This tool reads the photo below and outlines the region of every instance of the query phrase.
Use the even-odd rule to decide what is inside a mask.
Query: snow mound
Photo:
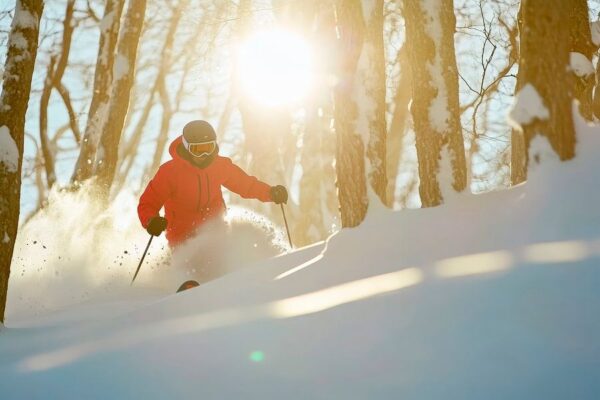
[[[596,399],[600,393],[600,290],[600,187],[597,183],[599,132],[577,119],[579,137],[577,157],[567,163],[549,159],[529,174],[529,181],[510,190],[474,195],[464,193],[442,207],[396,212],[377,210],[360,227],[341,231],[323,243],[255,263],[182,294],[136,304],[129,302],[127,312],[106,313],[93,309],[95,320],[75,325],[45,321],[37,328],[10,328],[0,332],[0,382],[4,398],[45,398],[49,392],[58,398],[242,398],[443,399]],[[84,311],[74,308],[73,317]]]
[[[535,120],[544,120],[549,118],[549,111],[545,106],[543,100],[535,88],[532,84],[527,84],[516,94],[514,104],[509,114],[509,122],[517,129],[522,129],[522,125],[527,125],[531,123]]]

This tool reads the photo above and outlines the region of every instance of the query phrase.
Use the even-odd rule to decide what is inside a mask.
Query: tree
[[[338,196],[343,227],[353,227],[358,225],[364,220],[369,205],[368,184],[377,196],[381,202],[385,203],[387,182],[386,173],[385,74],[385,62],[383,48],[383,0],[366,0],[359,2],[348,0],[338,0],[336,4],[337,27],[339,34],[339,52],[338,83],[334,91],[335,112],[334,117],[337,140],[336,165]]]
[[[339,219],[337,198],[335,190],[335,169],[333,163],[335,155],[335,136],[330,122],[333,117],[333,107],[328,79],[331,75],[332,55],[336,40],[335,35],[333,10],[329,7],[324,8],[315,3],[296,5],[296,8],[290,9],[289,13],[307,39],[320,43],[318,53],[319,62],[315,67],[316,87],[304,101],[305,118],[301,136],[300,158],[299,163],[303,172],[298,187],[299,206],[293,218],[295,222],[292,226],[293,231],[294,245],[305,246],[326,239],[332,232],[333,227]]]
[[[594,70],[592,62],[593,57],[599,47],[593,43],[591,34],[588,5],[586,0],[571,0],[569,3],[570,7],[569,14],[569,24],[571,44],[570,49],[570,62],[571,76],[573,88],[573,95],[579,102],[579,109],[582,116],[589,121],[593,121],[592,101],[592,97],[595,81]]]
[[[292,134],[292,118],[291,111],[288,105],[274,104],[270,106],[258,105],[252,95],[243,89],[241,72],[245,69],[245,65],[234,65],[234,74],[237,105],[241,117],[244,136],[243,159],[244,169],[249,173],[271,184],[285,184],[290,181],[296,158],[296,139]],[[238,5],[237,12],[239,22],[234,33],[234,41],[241,41],[243,37],[249,33],[253,27],[251,0],[241,0]],[[265,216],[275,218],[276,209],[266,204],[261,203],[253,207]]]
[[[119,152],[119,145],[130,101],[130,92],[133,84],[136,64],[137,50],[145,16],[146,0],[131,0],[128,5],[123,27],[118,43],[118,49],[113,69],[111,97],[101,135],[96,157],[97,161],[96,175],[98,179],[97,183],[102,198],[108,198],[116,170]]]
[[[519,125],[517,131],[513,133],[512,181],[517,183],[526,179],[530,143],[536,135],[545,136],[561,160],[568,160],[575,156],[575,132],[571,108],[573,97],[572,80],[569,75],[571,41],[569,24],[564,23],[564,16],[569,14],[569,3],[561,0],[524,0],[521,5],[520,48],[520,56],[515,107],[511,113],[512,120]],[[524,103],[537,105],[533,111],[522,113]]]
[[[412,98],[411,82],[412,78],[410,65],[408,58],[406,42],[398,52],[396,61],[400,67],[400,75],[395,89],[396,91],[393,102],[393,111],[387,139],[387,164],[386,169],[388,181],[387,186],[387,194],[386,203],[389,207],[393,207],[395,202],[396,183],[399,167],[401,163],[404,149],[403,143],[405,138],[406,127],[410,122],[409,109],[408,107]]]
[[[458,90],[458,76],[455,53],[454,36],[456,22],[452,0],[415,1],[404,2],[405,9],[406,33],[412,68],[412,104],[411,111],[414,123],[419,169],[420,184],[419,189],[422,204],[425,208],[442,204],[444,194],[441,187],[450,187],[444,180],[451,180],[452,188],[459,193],[467,187],[467,171],[461,123]],[[444,165],[441,161],[449,163]]]
[[[117,192],[123,187],[132,168],[137,155],[137,150],[143,137],[150,114],[155,104],[155,96],[159,98],[162,111],[161,121],[154,154],[142,177],[142,186],[144,186],[153,174],[157,171],[167,144],[171,120],[173,116],[179,109],[185,93],[186,79],[193,63],[197,58],[196,46],[199,41],[197,39],[204,24],[198,23],[191,34],[189,39],[184,42],[183,47],[178,53],[173,54],[175,39],[180,35],[176,35],[179,27],[181,18],[185,13],[189,4],[187,0],[183,0],[172,5],[170,17],[167,21],[166,34],[157,64],[157,71],[147,99],[140,116],[131,135],[121,148],[120,174],[115,180],[115,185]],[[184,60],[182,74],[173,103],[170,99],[167,82],[176,60]]]
[[[56,180],[54,157],[55,157],[48,135],[48,110],[50,98],[53,89],[56,88],[61,95],[67,107],[71,123],[72,130],[78,143],[80,139],[80,136],[75,114],[71,105],[70,96],[69,92],[62,83],[62,78],[67,67],[73,33],[75,27],[75,23],[73,18],[74,14],[75,0],[67,0],[65,15],[63,22],[63,34],[59,54],[54,54],[51,56],[40,100],[39,128],[41,148],[43,156],[47,183],[47,188],[51,189]]]
[[[85,181],[93,175],[93,170],[96,150],[109,102],[116,48],[124,0],[107,0],[103,18],[99,25],[100,29],[99,45],[95,71],[93,95],[90,105],[85,129],[78,158],[71,179],[72,183]]]
[[[0,219],[2,226],[0,233],[0,323],[4,322],[4,316],[12,256],[18,228],[20,209],[21,175],[24,138],[25,115],[27,110],[30,94],[31,84],[37,51],[40,19],[43,11],[44,3],[39,0],[17,0],[9,39],[2,90],[0,98],[0,188]]]

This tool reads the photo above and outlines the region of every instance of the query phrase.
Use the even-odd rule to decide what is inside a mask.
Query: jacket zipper
[[[206,176],[207,194],[207,199],[205,207],[208,211],[208,206],[210,202],[210,184],[208,174]]]
[[[198,175],[198,195],[197,210],[200,211],[201,209],[201,200],[202,188],[202,184],[201,175]]]

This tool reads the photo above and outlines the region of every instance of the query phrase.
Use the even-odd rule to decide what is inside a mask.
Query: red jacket
[[[197,167],[189,161],[182,157],[182,140],[180,136],[171,143],[169,150],[172,159],[162,165],[141,196],[138,207],[138,214],[142,224],[145,228],[152,217],[157,216],[163,205],[165,209],[165,217],[168,221],[166,236],[171,246],[178,244],[194,234],[197,228],[209,219],[223,214],[225,210],[225,205],[221,189],[221,185],[245,198],[253,198],[266,202],[271,201],[270,192],[270,186],[254,177],[248,175],[228,158],[217,155],[211,164],[203,169]]]

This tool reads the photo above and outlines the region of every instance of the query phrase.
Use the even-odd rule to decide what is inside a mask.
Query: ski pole
[[[152,234],[145,249],[142,257],[137,268],[132,280],[130,286],[133,285],[134,282],[139,272],[142,265],[144,259],[146,255],[154,236]]]
[[[284,209],[283,204],[282,202],[281,204],[281,208],[286,229],[289,242],[291,248],[293,249],[293,246],[291,238],[287,220]]]

